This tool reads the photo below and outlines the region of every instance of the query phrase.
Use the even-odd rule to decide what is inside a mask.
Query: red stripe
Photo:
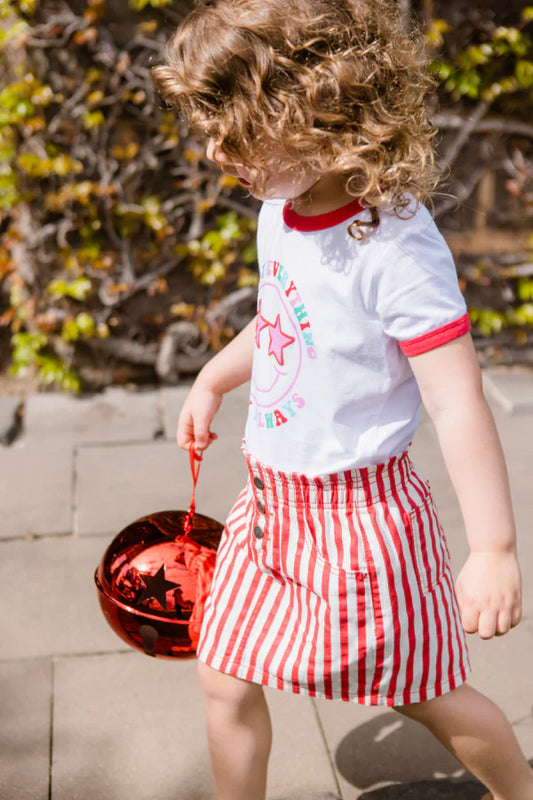
[[[298,571],[296,575],[298,582],[305,590],[307,617],[305,629],[303,633],[302,640],[293,671],[293,681],[297,680],[298,668],[302,658],[304,649],[307,642],[315,640],[315,635],[311,636],[311,627],[313,622],[316,630],[317,616],[312,614],[311,605],[312,596],[309,588],[310,584],[309,579],[309,566],[308,570],[307,583],[304,579],[300,570],[301,564],[301,551],[300,556],[298,563]],[[299,484],[295,484],[295,501],[297,504],[297,514],[299,537],[299,542],[303,545],[305,534],[304,527],[304,522],[301,511],[303,500],[303,493]],[[310,679],[309,663],[308,661],[308,684]],[[313,673],[313,687],[316,694],[316,688],[314,684],[314,671]],[[300,552],[302,547],[299,547]]]
[[[233,583],[233,588],[229,598],[225,606],[225,613],[220,615],[214,636],[211,648],[205,659],[206,663],[210,663],[216,654],[216,648],[219,647],[221,634],[226,624],[229,612],[233,609],[245,575],[248,568],[248,563],[244,561],[237,575],[233,574],[230,568],[229,576]],[[249,606],[249,597],[255,590],[256,584],[253,582],[248,591],[244,606],[244,614],[241,613],[234,628],[235,638],[238,633],[240,624]],[[215,595],[213,598],[213,606],[216,616],[217,608],[219,612],[220,603]],[[231,648],[234,643],[234,636],[227,645],[227,656],[231,655]],[[228,581],[227,580],[220,584],[219,593]],[[228,547],[228,556],[233,554]]]
[[[389,673],[391,673],[389,685],[387,688],[387,695],[388,703],[392,704],[395,693],[398,676],[401,666],[400,630],[399,623],[400,614],[399,611],[400,606],[398,594],[395,583],[395,572],[384,537],[384,532],[380,529],[379,534],[379,542],[382,553],[387,566],[387,580],[389,591],[391,597],[393,628],[393,666]],[[382,474],[384,470],[384,465],[378,465],[375,474],[375,480],[380,496],[384,489],[383,479]],[[390,517],[387,507],[385,497],[385,518]],[[389,533],[393,533],[390,526],[390,521],[386,521]],[[402,555],[400,551],[399,555],[401,564]]]
[[[462,647],[459,639],[453,604],[453,595],[450,591],[450,587],[448,575],[448,566],[445,570],[442,581],[443,585],[442,591],[446,610],[446,616],[448,629],[449,651],[449,656],[448,679],[451,680],[454,673],[462,669]],[[454,639],[457,646],[457,653],[454,652]],[[457,669],[456,667],[456,660],[460,661]]]
[[[225,526],[226,534],[221,547],[217,553],[215,574],[213,578],[213,585],[217,586],[217,578],[219,574],[224,574],[224,569],[227,562],[231,563],[233,556],[233,548],[231,545],[233,538],[242,531],[244,525],[242,525],[233,532],[231,529],[234,523],[241,519],[245,519],[248,513],[250,505],[250,500],[245,506],[245,513],[235,518],[231,511]],[[207,633],[204,634],[204,627],[207,632],[212,619],[216,616],[217,604],[215,599],[211,593],[206,604],[199,646],[198,651],[203,650],[203,646],[202,642],[208,638]],[[216,647],[218,643],[216,635],[208,655],[209,660],[214,655]],[[217,628],[217,634],[222,629],[223,625],[219,624]],[[248,487],[240,494],[244,495]],[[244,564],[242,568],[244,574],[245,568]],[[237,592],[238,583],[235,590]]]
[[[382,612],[380,607],[381,618],[375,622],[376,645],[376,661],[374,674],[372,680],[370,695],[371,703],[376,703],[380,693],[380,686],[383,675],[385,642]],[[387,583],[390,584],[390,562],[387,567],[386,551],[384,552],[380,528],[376,518],[376,512],[372,496],[372,491],[367,468],[361,468],[360,473],[363,484],[367,510],[369,514],[372,526],[386,565],[387,579]],[[391,611],[393,615],[397,612],[397,603],[393,603]],[[379,602],[381,606],[381,598],[378,585]]]
[[[261,602],[266,589],[264,581],[262,585],[261,574],[255,571],[249,586],[239,615],[235,623],[220,666],[221,671],[227,671],[229,664],[235,662],[239,663],[240,658],[246,642],[246,638],[254,621],[254,615],[253,611]],[[221,624],[217,629],[214,648],[219,643],[220,633],[226,625],[230,613],[234,605],[237,593],[235,590],[230,597],[221,616]],[[243,566],[238,576],[231,575],[230,580],[234,580],[237,589],[243,584],[246,573],[251,569],[249,560]],[[249,617],[246,627],[244,627],[246,618],[249,613]],[[219,597],[219,606],[223,599]]]
[[[250,625],[241,640],[241,647],[237,657],[238,664],[240,663],[247,645],[251,647],[251,651],[247,655],[247,662],[250,666],[246,679],[251,680],[254,670],[254,665],[258,660],[258,653],[264,641],[262,634],[263,630],[271,633],[272,623],[278,607],[277,601],[283,591],[280,586],[275,601],[271,603],[270,610],[264,623],[256,628],[255,635],[255,641],[253,645],[250,638],[251,630]],[[264,516],[263,536],[259,541],[259,553],[257,553],[257,545],[255,541],[253,547],[254,557],[258,564],[265,582],[265,590],[261,597],[261,605],[272,587],[271,572],[266,563],[266,550],[271,547],[271,542],[274,537],[273,532],[277,525],[277,516],[274,511],[277,503],[273,502],[273,512]],[[272,485],[272,490],[275,498],[274,481],[271,480],[272,472],[268,467],[258,465],[259,476],[265,487]],[[268,674],[269,662],[263,661],[263,673]],[[253,615],[250,616],[249,622],[253,619]],[[275,642],[277,645],[277,637]]]
[[[274,633],[273,626],[274,620],[282,607],[280,602],[287,589],[289,584],[280,582],[279,588],[264,626],[269,635],[274,634],[274,638],[263,662],[263,669],[269,674],[272,661],[277,652],[284,636],[291,612],[291,603],[287,603],[284,614]],[[278,549],[278,543],[286,528],[288,534],[289,527],[286,515],[287,507],[284,502],[281,508],[282,523],[279,522],[279,513],[275,513],[275,522],[272,529],[271,544],[272,564],[276,564],[277,560],[274,555]],[[274,498],[273,503],[274,509],[279,509],[274,479],[270,482]],[[284,688],[281,676],[283,672],[281,665],[278,671],[277,682],[279,690]],[[280,552],[280,565],[282,573],[286,574],[281,558]],[[257,658],[259,648],[254,648],[254,662]],[[270,469],[268,473],[269,478],[273,478]]]
[[[239,642],[235,654],[225,658],[220,667],[220,671],[229,671],[237,669],[242,663],[242,657],[253,627],[256,622],[256,609],[262,606],[269,589],[268,583],[260,573],[255,573],[248,593],[245,602],[244,612],[239,618],[238,622],[235,627],[235,632],[241,634],[240,639],[234,638]],[[241,628],[247,613],[251,610],[246,626]],[[227,668],[229,663],[231,663],[231,668]]]
[[[469,332],[471,328],[471,324],[468,312],[455,320],[417,337],[408,340],[400,341],[399,345],[404,354],[408,357],[418,355],[433,349],[465,334]]]
[[[292,668],[290,677],[292,689],[295,693],[300,693],[299,676],[299,667],[301,666],[303,651],[309,636],[311,612],[309,598],[310,594],[302,577],[301,568],[302,554],[305,543],[305,533],[302,529],[301,512],[297,505],[298,499],[297,485],[295,483],[295,498],[289,498],[287,489],[287,503],[294,502],[293,510],[296,516],[298,526],[292,535],[297,537],[294,546],[294,560],[292,570],[294,579],[291,583],[293,608],[296,608],[296,618],[293,628],[294,634],[286,649],[280,668],[284,673],[288,659],[292,656]],[[290,526],[290,508],[287,504],[287,526]],[[301,640],[295,653],[296,644],[298,639]],[[304,600],[306,613],[304,622]]]
[[[389,510],[383,482],[379,484],[380,499],[383,504],[388,528],[391,533],[401,570],[402,588],[406,606],[408,611],[414,609],[413,597],[406,566],[406,557],[404,546],[393,518]],[[405,671],[403,690],[410,692],[413,683],[414,667],[414,658],[416,646],[416,633],[412,616],[407,615],[407,630],[406,635],[409,643]],[[390,463],[388,470],[391,493],[397,507],[401,509],[401,503],[397,490],[396,481],[397,461]],[[400,670],[400,661],[397,669],[393,669],[393,676],[390,687],[390,694],[392,698],[396,695],[397,682],[396,678]],[[399,626],[397,631],[395,626],[395,634],[399,641],[402,633]]]
[[[459,670],[464,680],[467,672],[465,661],[465,655],[469,666],[468,652],[465,641],[465,635],[463,631],[461,622],[458,613],[458,608],[455,596],[455,591],[451,577],[450,569],[447,569],[444,577],[452,602],[452,616],[458,652],[459,666]],[[453,673],[458,672],[453,666]]]
[[[285,674],[287,662],[293,653],[296,640],[302,624],[302,615],[301,588],[298,582],[291,580],[289,584],[291,597],[289,604],[291,611],[286,623],[284,620],[283,627],[286,633],[288,623],[293,615],[292,611],[296,611],[296,618],[291,628],[291,635],[286,645],[278,670],[279,674]],[[291,520],[290,516],[291,504],[288,485],[283,483],[283,505],[284,519],[282,549],[282,571],[284,575],[296,575],[296,564],[300,562],[302,549],[300,541],[296,540],[296,556],[294,566],[289,570],[288,554],[290,542],[297,532],[291,530]],[[292,687],[299,682],[291,675]]]
[[[372,704],[372,697],[366,689],[368,676],[371,680],[371,688],[374,684],[375,670],[379,661],[383,665],[384,635],[383,613],[376,568],[374,559],[368,539],[367,533],[360,516],[358,503],[356,501],[355,508],[358,520],[358,528],[362,535],[365,553],[365,561],[368,567],[371,584],[371,592],[373,612],[373,628],[370,633],[369,622],[366,615],[366,604],[360,611],[363,616],[363,624],[365,632],[365,670],[364,675],[360,674],[361,684],[364,688],[364,696],[369,698]],[[374,673],[368,674],[369,669],[366,656],[373,645],[375,646],[375,660]]]
[[[429,673],[430,659],[429,649],[431,638],[429,627],[428,611],[421,585],[418,585],[419,593],[420,611],[422,626],[422,640],[421,644],[423,660],[422,668],[421,687],[426,687]],[[407,477],[407,473],[408,461],[399,461],[399,471],[402,488],[412,509],[416,505],[410,494],[408,487],[408,480],[410,484],[410,477]],[[412,539],[408,534],[411,559],[415,576],[418,584],[418,571],[415,548]],[[404,702],[409,704],[410,700],[411,687],[408,687],[404,694]],[[407,517],[406,522],[407,532],[409,535],[409,522],[407,512],[403,509]]]
[[[307,581],[309,588],[314,594],[316,599],[315,602],[314,615],[315,623],[308,663],[308,686],[311,696],[316,696],[316,658],[318,642],[318,637],[316,633],[319,624],[318,613],[320,606],[320,599],[315,587],[315,577],[316,561],[312,552],[310,554]],[[304,505],[301,507],[306,517],[309,512],[309,484],[305,476],[302,476],[303,492],[303,497]]]
[[[223,671],[228,671],[228,665],[235,661],[239,662],[254,620],[254,609],[262,603],[267,588],[264,584],[259,592],[262,574],[254,571],[251,583],[249,587],[240,613],[233,627],[230,639],[226,647],[225,654],[219,669]],[[234,580],[234,588],[222,614],[215,636],[214,644],[212,649],[218,645],[221,633],[226,625],[230,614],[234,606],[238,592],[251,565],[248,559],[243,564],[238,576],[233,575],[231,569],[226,581],[220,583],[219,605],[222,601],[221,593],[225,583]],[[255,499],[252,491],[246,517],[250,519],[248,538],[251,534],[255,512]],[[248,539],[247,546],[247,554],[251,551],[252,545]],[[248,614],[250,614],[247,624],[243,631],[244,623]]]
[[[332,657],[331,634],[332,627],[331,623],[330,586],[331,573],[325,564],[319,564],[319,570],[321,577],[321,595],[324,606],[324,673],[323,677],[324,683],[324,693],[326,698],[332,699]],[[316,513],[321,527],[322,539],[322,553],[328,554],[326,535],[324,504],[324,494],[322,481],[317,476],[314,480],[317,490],[317,506]]]
[[[341,699],[348,701],[350,697],[350,639],[348,597],[348,580],[354,580],[347,576],[345,572],[341,570],[338,575],[339,589],[339,625],[340,647],[340,665]],[[334,476],[334,490],[332,498],[332,514],[334,530],[338,532],[336,539],[340,545],[340,559],[336,562],[344,567],[345,562],[344,551],[344,540],[343,533],[345,526],[341,525],[339,515],[337,511],[338,505],[338,487],[337,476]],[[351,510],[345,495],[344,501],[343,514],[345,518],[350,516]],[[355,577],[357,597],[360,592],[360,585]],[[350,549],[350,542],[347,547]]]
[[[449,619],[446,599],[442,597],[442,602],[437,602],[437,591],[441,591],[438,586],[433,593],[433,601],[436,605],[437,611],[435,615],[435,620],[437,631],[437,654],[435,676],[435,684],[441,685],[442,679],[442,671],[443,665],[441,652],[444,641],[442,630],[442,621],[441,616],[443,609],[447,620],[449,629]],[[426,496],[424,501],[429,523],[429,532],[434,555],[435,563],[436,577],[440,557],[442,557],[436,536],[433,515],[430,508],[431,498]],[[428,557],[426,543],[426,536],[422,538],[424,545],[421,551],[426,560]],[[451,637],[447,636],[449,659],[450,661],[450,651],[452,647]],[[425,561],[427,574],[430,569],[429,561]],[[451,659],[453,662],[453,653]],[[424,533],[426,529],[424,526]]]
[[[367,641],[369,637],[367,631],[368,621],[366,617],[366,593],[370,589],[365,585],[363,593],[358,589],[357,596],[357,619],[358,653],[358,681],[357,694],[359,699],[365,698],[366,693],[367,661]],[[354,510],[358,518],[358,531],[363,543],[363,547],[365,551],[365,562],[368,570],[373,560],[369,555],[370,549],[366,540],[366,534],[361,523],[356,501],[354,497],[352,474],[348,473],[347,478],[348,507]],[[358,538],[353,521],[353,516],[349,513],[348,520],[351,539],[358,551]],[[356,562],[359,567],[359,552],[357,552],[357,558]]]
[[[301,637],[300,644],[293,663],[291,678],[292,685],[295,692],[299,693],[300,689],[298,680],[299,666],[301,662],[304,647],[308,637],[310,614],[309,593],[302,580],[301,565],[304,542],[301,529],[301,515],[296,509],[296,516],[298,524],[298,534],[294,565],[294,574],[297,591],[295,592],[298,603],[298,610],[297,627],[298,633]],[[307,615],[304,627],[304,598]],[[297,493],[295,490],[295,496],[294,500],[297,504]]]
[[[437,612],[435,616],[437,635],[435,644],[437,653],[435,675],[435,685],[441,686],[443,679],[443,660],[445,642],[447,642],[448,648],[448,668],[447,679],[451,676],[451,667],[453,664],[453,646],[450,625],[450,621],[448,603],[443,591],[442,585],[440,584],[432,591],[433,600],[437,607]],[[446,622],[446,627],[448,635],[444,638],[442,615],[444,615]]]

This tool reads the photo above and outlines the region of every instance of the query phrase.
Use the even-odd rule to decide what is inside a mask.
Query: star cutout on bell
[[[274,324],[270,324],[269,331],[270,338],[268,355],[274,355],[275,358],[280,366],[284,366],[284,356],[283,352],[284,348],[295,342],[295,338],[288,335],[281,330],[281,325],[280,316],[279,313]]]
[[[146,575],[142,575],[142,580],[146,587],[136,601],[138,606],[151,598],[156,599],[163,609],[167,611],[166,598],[166,593],[171,589],[180,588],[179,584],[166,580],[165,575],[165,566],[163,563],[157,572],[154,576]]]

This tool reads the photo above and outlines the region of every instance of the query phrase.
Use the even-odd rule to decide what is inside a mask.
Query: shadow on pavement
[[[335,753],[335,766],[345,780],[365,793],[362,797],[374,800],[412,800],[443,800],[451,797],[457,800],[478,800],[486,790],[473,777],[423,726],[397,714],[388,711],[373,718],[350,731],[341,741]]]
[[[370,792],[365,792],[360,796],[360,800],[479,800],[486,793],[486,789],[478,782],[464,781],[459,782],[446,780],[430,780],[407,784],[387,786]]]

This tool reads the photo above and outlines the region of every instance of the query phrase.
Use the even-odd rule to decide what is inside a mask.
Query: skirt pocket
[[[358,522],[356,510],[352,505],[335,508],[308,508],[300,510],[304,516],[304,528],[305,546],[313,559],[334,574],[341,574],[354,579],[368,576],[368,571],[365,553],[365,544]]]
[[[438,517],[437,511],[428,486],[428,491],[424,496],[420,505],[415,508],[407,515],[406,524],[408,534],[412,540],[415,559],[415,564],[421,588],[423,595],[431,592],[441,581],[446,568],[450,560],[450,555],[444,531]]]

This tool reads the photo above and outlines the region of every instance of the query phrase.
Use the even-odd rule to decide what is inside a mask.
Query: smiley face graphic
[[[293,311],[284,293],[277,282],[266,281],[261,284],[255,342],[257,350],[255,355],[254,372],[251,385],[251,399],[258,408],[269,408],[276,405],[291,392],[299,376],[302,365],[302,347],[301,334],[293,317]]]

